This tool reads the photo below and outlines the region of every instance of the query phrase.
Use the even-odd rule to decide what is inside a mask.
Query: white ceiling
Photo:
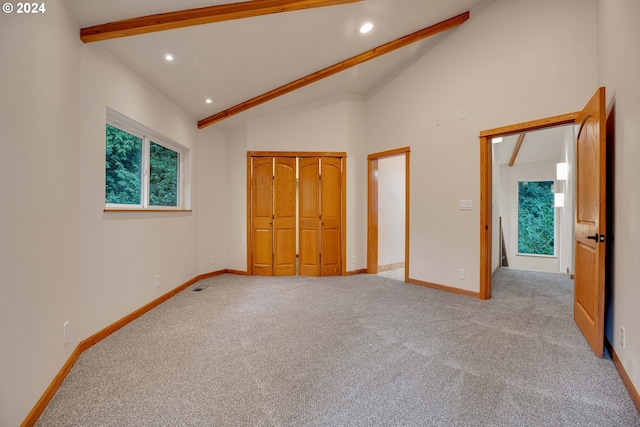
[[[565,139],[566,133],[570,125],[566,125],[527,132],[517,156],[515,164],[543,162],[554,163],[562,161],[564,154],[565,147],[563,143]],[[504,137],[500,145],[496,160],[500,164],[508,164],[510,160],[518,140],[519,134]]]
[[[275,14],[97,42],[101,46],[164,94],[197,121],[295,80],[388,42],[462,13],[477,5],[482,0],[368,0],[356,3]],[[251,117],[274,112],[344,94],[366,95],[397,74],[435,45],[448,32],[411,45],[338,74],[215,125],[227,129]],[[89,26],[152,14],[236,2],[232,0],[67,0],[81,27]],[[374,29],[366,35],[359,34],[359,26],[368,21],[374,23]],[[166,51],[176,52],[177,60],[173,63],[164,62],[161,55]],[[213,98],[213,104],[205,104],[205,98]]]

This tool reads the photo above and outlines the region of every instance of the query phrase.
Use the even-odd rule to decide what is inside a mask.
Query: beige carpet
[[[640,426],[640,418],[610,360],[595,358],[572,320],[572,282],[562,275],[502,270],[494,278],[494,298],[486,302],[416,286],[384,277],[365,275],[329,278],[266,278],[225,275],[203,281],[210,286],[199,293],[186,290],[83,353],[38,422],[39,426],[493,426]]]

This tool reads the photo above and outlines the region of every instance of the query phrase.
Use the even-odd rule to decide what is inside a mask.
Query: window
[[[184,201],[181,196],[184,192],[183,180],[185,160],[187,149],[165,138],[137,123],[108,109],[106,129],[105,204],[107,208],[156,209],[184,209]]]
[[[554,255],[555,216],[554,205],[554,181],[523,181],[518,183],[518,253],[524,254],[547,255]]]

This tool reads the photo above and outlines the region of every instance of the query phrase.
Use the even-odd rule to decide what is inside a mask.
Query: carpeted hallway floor
[[[83,353],[36,425],[43,426],[494,426],[640,426],[640,418],[610,360],[595,358],[572,319],[572,283],[566,276],[501,269],[494,278],[492,300],[484,301],[424,288],[380,276],[366,275],[317,279],[305,277],[269,278],[224,275],[201,282],[211,286],[199,293],[187,289]]]

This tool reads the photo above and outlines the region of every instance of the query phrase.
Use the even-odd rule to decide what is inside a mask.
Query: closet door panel
[[[252,225],[251,235],[252,241],[252,254],[251,274],[256,275],[271,276],[273,272],[273,230],[272,226],[273,218],[273,158],[253,158],[252,163],[251,203]]]
[[[342,162],[341,158],[321,157],[321,177],[320,181],[321,205],[321,276],[342,275],[342,270],[341,236],[342,196],[341,192],[342,180]]]
[[[274,230],[274,275],[279,276],[296,275],[296,158],[275,158],[275,165],[274,192],[274,208],[273,212],[274,218],[273,222]]]
[[[299,161],[299,268],[299,274],[307,276],[319,276],[320,270],[319,258],[320,250],[320,236],[319,173],[319,157],[301,158]]]

